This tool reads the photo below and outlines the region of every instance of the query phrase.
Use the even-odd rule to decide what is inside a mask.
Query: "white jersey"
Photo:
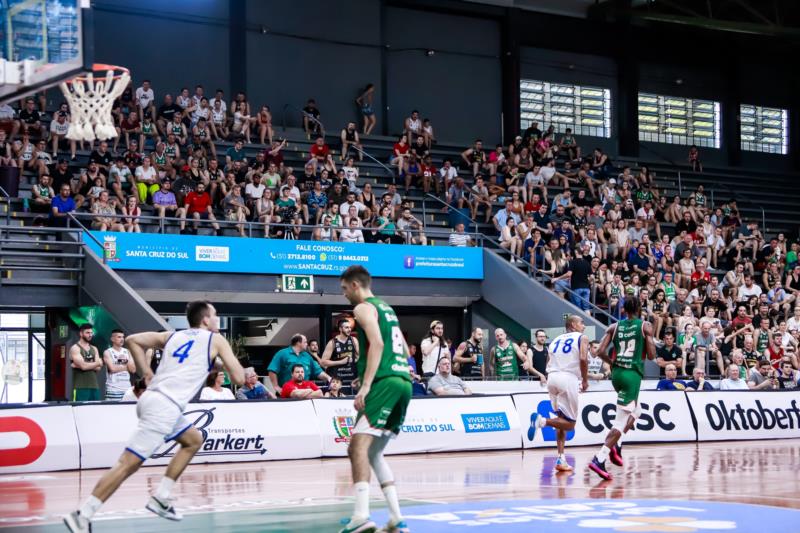
[[[548,348],[549,357],[547,367],[547,373],[558,372],[564,372],[571,373],[580,378],[580,339],[583,333],[577,332],[569,332],[561,335],[551,342]]]
[[[182,409],[191,401],[202,387],[213,364],[210,356],[211,350],[212,332],[201,329],[188,329],[173,333],[168,340],[164,348],[162,358],[156,373],[147,390],[158,392],[166,396]]]
[[[130,374],[127,370],[113,373],[108,372],[106,380],[106,386],[107,394],[115,392],[119,394],[124,394],[126,390],[130,388]],[[106,352],[109,356],[113,364],[125,366],[133,358],[128,350],[124,347],[118,350],[110,346]]]

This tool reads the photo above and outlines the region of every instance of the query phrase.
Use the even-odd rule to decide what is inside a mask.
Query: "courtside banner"
[[[499,449],[519,449],[519,422],[510,396],[486,397],[472,397],[413,399],[408,408],[404,424],[398,437],[388,444],[386,451],[390,454]],[[322,437],[322,456],[345,456],[356,418],[352,400],[321,399],[313,400]]]
[[[800,434],[800,391],[723,391],[709,392],[690,392],[686,394],[697,421],[699,441],[797,438]]]
[[[313,406],[310,401],[288,401],[284,402],[206,402],[189,404],[183,414],[192,425],[200,431],[204,438],[204,444],[191,463],[242,462],[321,457],[321,446]],[[74,405],[75,420],[81,444],[81,468],[99,468],[113,466],[137,426],[136,405],[131,404]],[[167,464],[179,446],[172,440],[159,448],[146,464]]]
[[[173,235],[106,232],[91,232],[103,245],[109,266],[115,269],[165,271],[186,271],[337,276],[352,264],[362,264],[374,277],[409,278],[483,279],[483,252],[481,248],[436,246],[391,245],[251,238]],[[90,238],[85,241],[100,257],[104,250]]]
[[[684,393],[678,391],[670,392],[641,391],[639,398],[642,405],[642,412],[634,429],[626,434],[624,442],[665,442],[696,441],[696,433],[692,424],[690,411]],[[616,416],[616,394],[612,392],[587,392],[580,394],[579,412],[575,430],[567,433],[567,445],[601,445]],[[513,398],[519,416],[523,448],[556,447],[556,429],[546,427],[538,431],[534,439],[531,430],[531,416],[534,412],[547,417],[555,416],[548,393],[537,393],[533,394],[514,394]]]
[[[0,410],[0,474],[79,469],[79,443],[71,407],[67,406],[5,409]]]

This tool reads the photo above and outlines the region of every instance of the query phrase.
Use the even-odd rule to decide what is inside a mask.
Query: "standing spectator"
[[[78,402],[101,400],[97,375],[103,367],[103,362],[96,347],[91,344],[94,334],[93,327],[89,324],[82,324],[79,329],[79,339],[70,349],[69,353],[72,370],[73,395],[72,400]]]
[[[549,356],[548,354],[547,333],[542,329],[535,330],[533,342],[531,347],[532,355],[531,366],[540,374],[546,376],[547,361]]]
[[[136,370],[133,358],[127,349],[123,346],[125,337],[123,331],[116,329],[112,331],[110,339],[112,345],[103,353],[103,358],[106,368],[106,390],[105,399],[117,401],[122,400],[124,394],[131,387],[131,376],[134,375]]]
[[[208,375],[206,379],[205,385],[202,389],[199,398],[202,401],[226,401],[235,400],[233,393],[230,389],[223,387],[225,380],[225,373],[217,370],[212,370]]]
[[[695,368],[692,375],[693,379],[686,382],[686,391],[713,391],[714,387],[705,378],[705,371],[701,368]]]
[[[281,398],[305,399],[314,398],[322,398],[324,393],[312,382],[304,379],[304,365],[300,364],[293,364],[291,371],[291,380],[286,382],[281,389]]]
[[[450,347],[447,341],[444,337],[444,325],[440,320],[435,320],[430,323],[428,336],[423,339],[420,346],[422,354],[422,368],[423,376],[428,377],[432,376],[438,367],[438,363],[441,358],[450,358]]]
[[[750,390],[744,379],[740,379],[740,366],[731,364],[727,369],[726,374],[728,376],[720,381],[719,390]]]
[[[518,345],[510,341],[502,328],[498,328],[494,331],[497,344],[491,348],[488,364],[486,368],[488,375],[502,381],[507,380],[515,381],[519,379],[518,358],[523,364],[523,369],[527,370],[530,366],[525,353],[521,351]]]
[[[571,290],[570,298],[572,303],[584,311],[590,310],[592,306],[590,302],[590,283],[589,278],[592,273],[591,265],[584,255],[585,250],[581,250],[580,247],[575,250],[575,256],[568,264],[568,275],[570,280]]]
[[[258,375],[253,367],[244,368],[245,380],[244,385],[237,390],[236,397],[237,400],[244,400],[265,399],[269,398],[274,399],[276,398],[275,394],[271,393],[263,384],[259,382]]]
[[[338,321],[338,334],[326,344],[321,360],[321,366],[334,377],[339,379],[341,383],[347,390],[351,391],[351,384],[357,377],[356,359],[359,353],[359,343],[357,338],[352,336],[352,323],[350,318],[343,318]]]
[[[212,208],[210,195],[205,189],[205,184],[201,182],[196,185],[196,190],[188,193],[184,200],[184,206],[181,214],[180,233],[186,233],[186,220],[189,216],[194,219],[193,232],[196,235],[198,227],[198,221],[203,220],[210,220],[213,228],[218,236],[222,235],[219,224],[217,224]]]
[[[696,145],[691,145],[688,154],[688,158],[689,164],[693,172],[703,172],[703,167],[699,157],[699,151]]]
[[[451,373],[451,360],[446,357],[439,360],[438,367],[438,373],[433,376],[428,382],[428,390],[437,396],[458,396],[471,395],[472,391],[468,388],[462,379],[456,376]]]
[[[278,351],[274,356],[268,367],[269,378],[273,386],[273,389],[277,391],[281,389],[283,385],[293,378],[294,366],[298,364],[302,366],[304,370],[303,376],[307,375],[316,379],[323,379],[328,382],[332,379],[320,366],[307,350],[308,343],[306,337],[301,334],[295,334],[290,341],[290,346],[284,348]]]
[[[74,200],[71,195],[70,184],[63,183],[61,187],[60,194],[51,200],[50,225],[56,227],[67,227],[69,220],[69,214],[75,211],[76,205]]]
[[[669,363],[664,367],[665,371],[665,378],[660,380],[657,385],[657,390],[661,391],[672,390],[686,390],[686,383],[677,379],[677,370],[676,365],[672,363]]]
[[[370,83],[363,89],[360,95],[356,98],[356,102],[359,106],[363,119],[363,135],[370,135],[376,125],[376,118],[373,106],[375,88],[374,84]]]
[[[470,338],[461,343],[457,348],[453,357],[453,368],[460,376],[470,379],[482,379],[484,374],[483,363],[484,363],[483,348],[483,330],[479,327],[475,327],[472,332]]]

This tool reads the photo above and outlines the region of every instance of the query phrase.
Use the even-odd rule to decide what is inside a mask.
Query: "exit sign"
[[[282,288],[283,292],[306,293],[312,293],[314,289],[313,279],[312,275],[284,275],[282,277]]]

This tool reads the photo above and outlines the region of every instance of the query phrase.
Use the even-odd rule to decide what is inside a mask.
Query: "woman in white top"
[[[250,129],[251,119],[250,115],[246,113],[246,105],[244,102],[240,102],[233,107],[233,114],[234,120],[233,122],[232,133],[244,136],[248,144],[251,144]]]
[[[437,372],[438,365],[438,361],[443,357],[451,358],[450,347],[443,335],[443,323],[435,319],[430,325],[429,335],[421,341],[422,363],[422,369],[423,375],[430,376]]]
[[[124,225],[127,232],[141,233],[141,228],[139,224],[139,216],[141,216],[141,210],[138,199],[136,195],[132,195],[127,198],[126,204],[122,207],[123,214],[128,215],[124,220]]]
[[[508,250],[517,256],[521,256],[522,254],[523,241],[519,237],[515,229],[516,224],[515,219],[509,216],[506,226],[501,228],[500,241],[500,246]],[[511,256],[511,262],[515,262],[517,257]]]
[[[274,203],[272,199],[272,190],[268,188],[265,188],[261,196],[256,203],[256,212],[259,222],[265,224],[264,230],[265,238],[269,238],[269,223],[273,221],[274,217]]]
[[[209,374],[206,380],[205,386],[201,391],[199,400],[236,400],[231,390],[221,387],[225,379],[224,373],[219,371],[213,370]]]

